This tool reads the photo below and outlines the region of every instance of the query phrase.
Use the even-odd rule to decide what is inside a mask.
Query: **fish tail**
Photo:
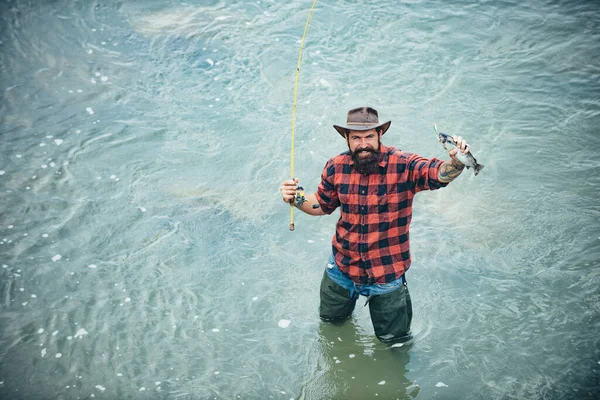
[[[474,168],[474,174],[475,176],[478,175],[479,171],[484,168],[484,165],[480,164],[477,164]]]

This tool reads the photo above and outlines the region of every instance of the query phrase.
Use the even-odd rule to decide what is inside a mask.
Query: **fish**
[[[475,177],[484,167],[484,165],[478,163],[477,161],[470,151],[465,154],[460,150],[456,153],[455,158],[466,166],[467,169],[473,168],[474,173]],[[457,144],[452,137],[452,136],[438,131],[437,127],[434,123],[434,129],[439,141],[443,146],[445,150],[450,151],[446,146],[448,143],[456,148]]]

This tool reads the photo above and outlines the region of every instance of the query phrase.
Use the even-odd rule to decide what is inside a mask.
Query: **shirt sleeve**
[[[412,184],[413,190],[415,193],[423,190],[435,190],[447,186],[449,182],[442,182],[438,179],[439,169],[443,162],[443,161],[436,158],[427,159],[416,154],[411,154],[408,161],[408,179]]]
[[[328,162],[323,170],[321,177],[321,181],[315,194],[321,208],[326,214],[331,214],[340,204],[338,194],[334,184],[335,166],[333,160],[328,161]]]

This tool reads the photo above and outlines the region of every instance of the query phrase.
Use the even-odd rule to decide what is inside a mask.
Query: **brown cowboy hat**
[[[332,125],[344,139],[346,132],[351,130],[360,131],[365,131],[381,127],[381,134],[383,135],[389,128],[391,124],[391,120],[380,124],[378,117],[378,112],[374,108],[368,107],[360,107],[348,111],[346,126]]]

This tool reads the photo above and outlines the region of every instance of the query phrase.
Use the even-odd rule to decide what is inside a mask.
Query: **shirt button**
[[[362,192],[362,194],[366,194],[366,190],[363,189]]]

